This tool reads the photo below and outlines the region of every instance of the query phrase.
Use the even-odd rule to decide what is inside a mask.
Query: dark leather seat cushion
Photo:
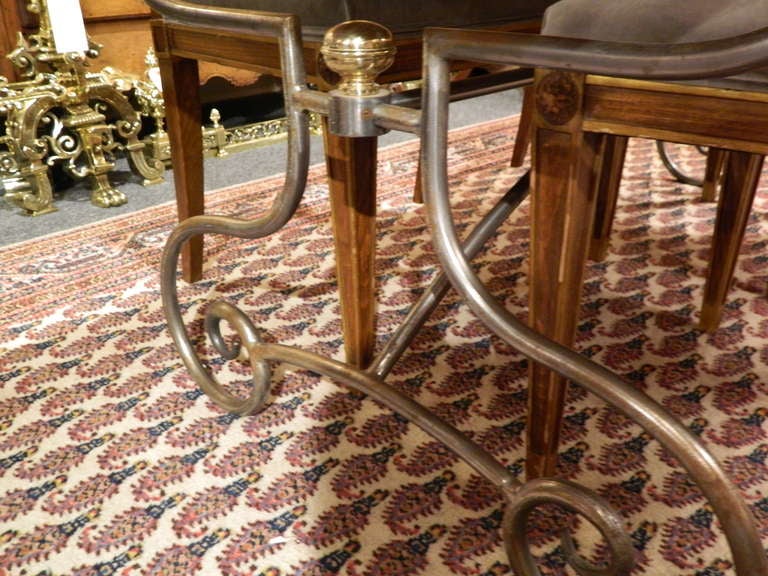
[[[397,36],[417,35],[426,27],[487,27],[502,26],[513,22],[540,18],[548,6],[556,0],[511,0],[484,2],[468,0],[249,0],[187,0],[193,3],[220,7],[297,14],[301,20],[304,39],[320,40],[328,28],[343,21],[358,19],[371,20],[386,26]]]
[[[694,3],[668,0],[560,0],[546,10],[541,33],[548,35],[607,41],[669,43],[697,42],[724,38],[749,32],[768,26],[768,0],[698,0]],[[738,77],[742,79],[768,81],[768,70],[763,69]]]

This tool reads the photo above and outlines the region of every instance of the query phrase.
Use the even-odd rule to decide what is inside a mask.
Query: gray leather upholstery
[[[506,0],[498,1],[456,0],[241,0],[187,0],[193,3],[212,6],[297,14],[301,20],[304,39],[320,39],[328,28],[343,21],[355,19],[371,20],[387,26],[396,36],[420,34],[423,28],[431,26],[452,27],[494,27],[518,21],[540,18],[547,7],[556,0]]]
[[[768,25],[768,0],[697,0],[693,2],[674,0],[560,0],[546,10],[542,28],[542,34],[596,40],[634,42],[674,43],[706,41],[747,33]],[[766,81],[768,77],[768,70],[764,69],[738,77],[742,79]]]

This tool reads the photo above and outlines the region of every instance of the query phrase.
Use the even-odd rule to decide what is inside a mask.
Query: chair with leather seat
[[[539,70],[533,88],[532,168],[534,173],[530,284],[536,287],[529,304],[532,327],[567,346],[573,345],[582,275],[591,244],[604,242],[610,229],[627,138],[640,137],[704,146],[716,151],[728,150],[712,243],[710,269],[704,289],[700,326],[709,330],[718,326],[724,300],[732,280],[736,261],[768,145],[768,75],[761,69],[739,76],[702,81],[662,82],[570,73],[563,70]],[[703,0],[692,5],[661,0],[560,0],[546,11],[542,28],[543,35],[576,38],[585,42],[600,41],[675,44],[707,41],[744,34],[768,26],[768,0]],[[555,470],[559,430],[565,394],[564,379],[545,369],[533,366],[531,377],[532,410],[529,448],[540,469],[533,473],[549,474]]]
[[[397,50],[394,62],[378,81],[387,83],[418,78],[421,73],[421,31],[428,26],[464,27],[537,32],[544,9],[554,0],[516,0],[504,2],[476,3],[454,0],[415,2],[367,0],[324,0],[313,2],[294,0],[190,0],[190,4],[210,6],[212,10],[235,9],[296,14],[301,22],[305,65],[309,81],[327,91],[338,79],[324,64],[320,50],[324,33],[329,27],[344,21],[359,19],[375,21],[391,29]],[[200,141],[200,102],[198,94],[198,59],[246,68],[279,76],[281,71],[275,42],[209,28],[198,22],[171,21],[161,14],[151,24],[163,82],[167,124],[171,142],[179,220],[204,213],[202,148]],[[373,271],[376,200],[375,191],[376,137],[350,138],[336,136],[325,129],[324,138],[330,190],[345,348],[348,361],[361,366],[369,362],[374,342],[374,284]],[[202,238],[193,238],[182,253],[182,272],[188,281],[199,279],[202,272]]]
[[[688,9],[683,5],[652,0],[619,0],[608,4],[585,0],[562,0],[547,11],[542,33],[549,35],[608,41],[670,43],[696,42],[732,36],[747,32],[768,24],[768,1],[746,1],[718,2],[707,0],[697,3],[696,10]],[[747,182],[741,190],[730,189],[721,197],[712,245],[711,263],[705,286],[700,321],[701,329],[712,331],[718,328],[725,298],[733,280],[734,268],[743,237],[759,174],[759,168],[754,173],[755,178]],[[627,136],[617,136],[607,144],[600,186],[590,256],[597,260],[604,257],[613,218],[627,140]],[[747,93],[768,92],[768,70],[755,70],[741,76],[694,83],[716,89],[743,91]],[[702,198],[711,201],[715,199],[715,189],[728,165],[726,151],[716,139],[709,142]],[[755,158],[754,163],[759,164],[762,160]]]

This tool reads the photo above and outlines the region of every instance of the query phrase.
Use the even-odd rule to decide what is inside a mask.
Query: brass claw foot
[[[91,194],[91,202],[98,207],[106,208],[119,206],[124,204],[127,202],[127,198],[125,194],[108,184],[105,187],[102,182],[100,185],[93,190]]]

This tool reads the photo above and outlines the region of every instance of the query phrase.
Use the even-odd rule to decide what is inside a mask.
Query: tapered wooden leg
[[[717,188],[720,182],[725,162],[727,155],[727,151],[721,148],[709,147],[707,155],[705,174],[702,186],[702,201],[711,202],[715,201],[717,192]]]
[[[589,258],[596,261],[604,260],[607,252],[617,202],[628,141],[628,137],[605,135],[601,149],[601,160],[598,180],[594,223],[589,252]]]
[[[372,358],[375,340],[375,279],[374,275],[375,251],[376,179],[377,137],[355,138],[341,137],[331,134],[326,124],[324,132],[327,168],[329,179],[332,220],[335,241],[344,343],[347,362],[361,368],[367,367]]]
[[[531,263],[529,305],[530,322],[533,328],[563,345],[572,346],[575,337],[584,267],[586,260],[594,214],[597,158],[603,136],[582,132],[580,121],[581,76],[556,72],[537,83],[536,103],[532,147],[531,242]],[[566,390],[566,380],[540,365],[532,364],[529,373],[529,401],[526,474],[530,478],[554,474],[556,470],[559,436]],[[575,108],[569,117],[564,114]]]
[[[422,167],[421,158],[419,155],[419,159],[417,165],[416,176],[415,180],[413,198],[413,202],[416,203],[423,204],[424,200],[423,196],[422,181]]]
[[[196,60],[179,58],[159,51],[158,58],[161,74],[166,115],[167,130],[170,140],[178,215],[179,221],[204,213],[203,157],[201,127],[201,107],[199,93],[199,79],[198,64]],[[202,275],[203,253],[203,237],[199,236],[189,240],[183,248],[181,257],[183,278],[189,282],[198,281]]]
[[[532,120],[534,111],[533,92],[533,86],[528,86],[523,89],[523,98],[519,122],[510,164],[511,167],[522,167],[531,141]]]
[[[732,281],[736,263],[748,220],[755,193],[761,173],[764,158],[762,155],[733,151],[728,154],[727,165],[719,202],[712,245],[710,265],[705,286],[699,327],[707,331],[714,331],[719,325],[723,305]]]
[[[21,5],[14,2],[3,2],[0,6],[0,50],[3,55],[9,54],[18,47],[18,32],[22,30],[22,18]],[[20,80],[19,73],[20,71],[9,58],[2,58],[0,61],[0,75],[12,82]]]

